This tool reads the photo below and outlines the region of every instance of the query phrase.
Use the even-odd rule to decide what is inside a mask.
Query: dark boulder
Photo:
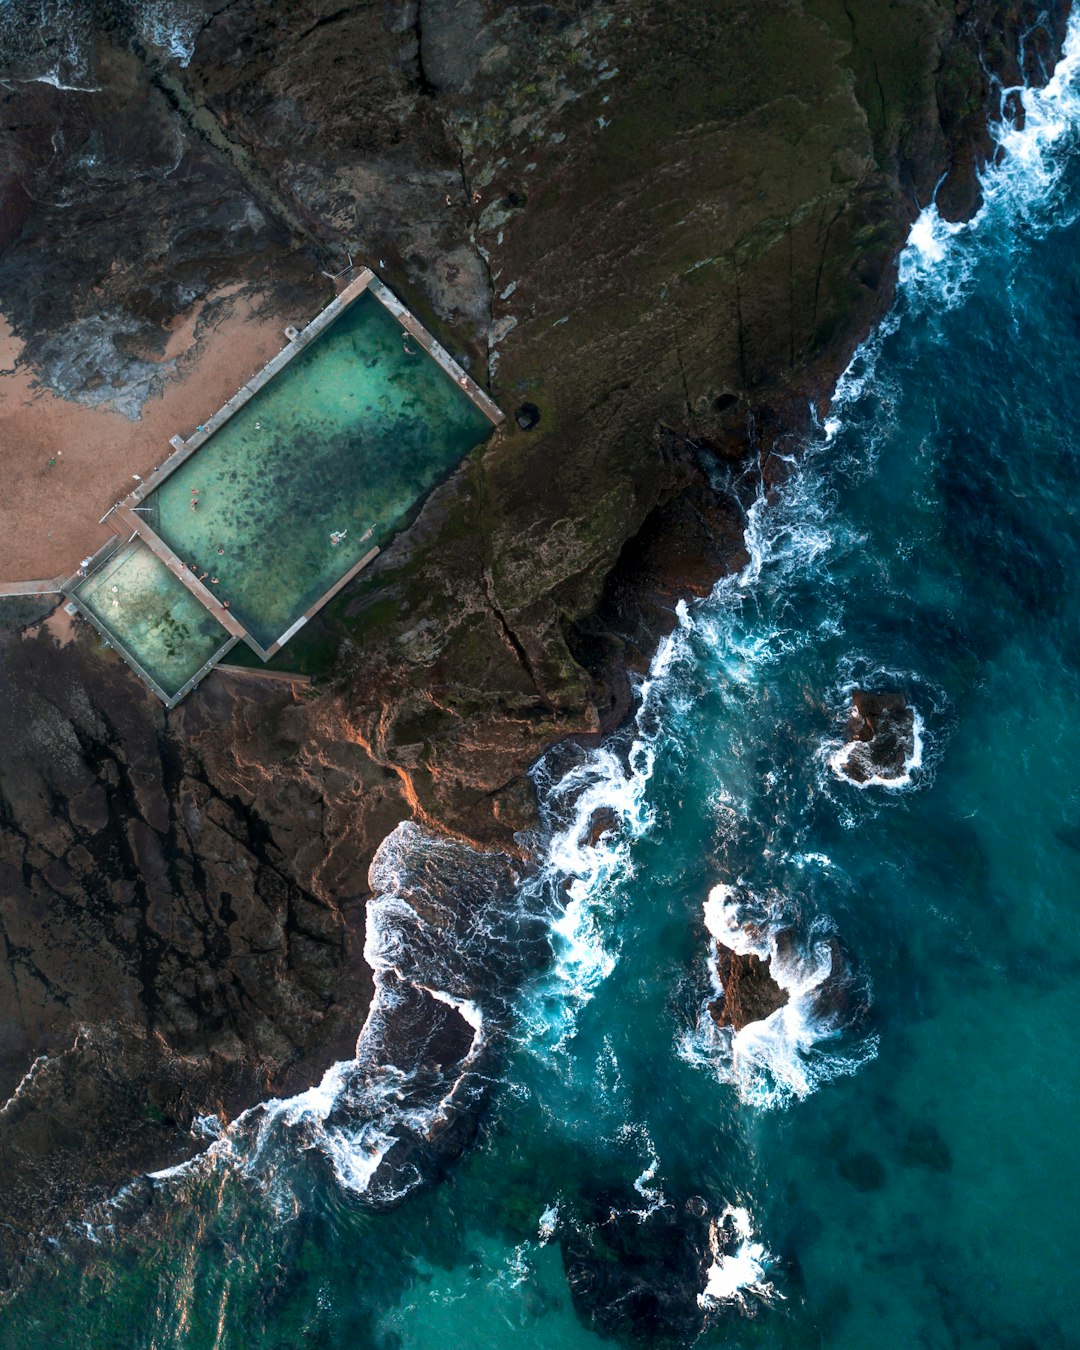
[[[589,1328],[604,1336],[616,1336],[652,1346],[687,1340],[700,1332],[704,1318],[697,1298],[705,1286],[710,1260],[710,1219],[707,1206],[700,1202],[679,1207],[667,1203],[642,1216],[640,1196],[597,1196],[589,1220],[570,1229],[561,1239],[564,1266],[576,1313]]]
[[[857,688],[852,695],[852,702],[845,730],[846,748],[834,761],[838,772],[861,784],[873,777],[887,779],[902,778],[914,751],[915,715],[904,694],[892,691],[877,694]]]
[[[608,806],[595,809],[589,819],[585,841],[590,848],[595,848],[607,836],[614,832],[618,824],[618,818],[614,810]]]

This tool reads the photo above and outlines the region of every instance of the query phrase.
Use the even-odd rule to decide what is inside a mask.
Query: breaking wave
[[[979,260],[979,246],[985,242],[993,249],[1025,232],[1037,236],[1072,223],[1078,208],[1058,188],[1080,141],[1080,21],[1073,9],[1062,55],[1050,80],[1043,87],[998,86],[1000,120],[990,126],[997,152],[979,176],[984,204],[969,222],[945,222],[933,202],[922,212],[913,227],[900,260],[900,285],[904,301],[922,310],[954,308],[970,294]]]
[[[766,1277],[772,1257],[761,1242],[754,1239],[751,1217],[747,1209],[740,1206],[728,1206],[719,1218],[710,1225],[709,1243],[711,1263],[707,1271],[705,1287],[698,1296],[698,1305],[707,1312],[734,1306],[746,1314],[754,1311],[755,1302],[768,1303],[781,1296]]]
[[[684,1034],[677,1051],[687,1063],[710,1070],[720,1081],[733,1085],[741,1101],[761,1109],[773,1109],[805,1096],[839,1076],[853,1073],[877,1055],[878,1038],[861,1030],[870,1000],[869,983],[859,975],[827,916],[815,916],[805,933],[799,933],[790,916],[793,907],[774,895],[767,902],[724,883],[714,886],[703,906],[705,927],[712,939],[734,953],[768,962],[770,976],[788,1000],[763,1020],[749,1022],[739,1030],[718,1024],[710,1009],[724,991],[713,962],[708,963],[712,990],[701,1002],[696,1025]]]
[[[481,853],[405,821],[384,840],[370,866],[365,952],[374,979],[374,995],[352,1059],[333,1064],[319,1084],[293,1097],[269,1100],[239,1116],[198,1160],[158,1175],[159,1180],[184,1177],[190,1170],[225,1164],[239,1170],[267,1191],[280,1214],[296,1211],[295,1180],[279,1162],[306,1154],[327,1164],[335,1182],[355,1200],[374,1208],[390,1207],[433,1176],[471,1140],[477,1111],[490,1087],[493,1058],[509,1017],[507,991],[518,987],[527,971],[547,959],[545,920],[529,911],[518,865],[502,853]]]

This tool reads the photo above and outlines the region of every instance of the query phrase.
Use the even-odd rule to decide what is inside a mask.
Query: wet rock
[[[589,820],[585,841],[588,847],[595,848],[605,837],[616,829],[618,824],[618,816],[612,808],[606,807],[596,808]]]
[[[789,996],[774,980],[770,972],[770,961],[752,953],[744,954],[734,952],[717,942],[716,953],[718,975],[723,988],[723,998],[709,1004],[710,1013],[719,1026],[730,1026],[737,1032],[750,1022],[762,1021],[787,1004]]]
[[[893,691],[878,693],[858,689],[853,692],[851,708],[844,735],[849,748],[845,756],[836,759],[837,769],[855,782],[862,783],[873,777],[895,779],[903,777],[914,751],[915,715],[904,694]]]
[[[560,1238],[565,1272],[576,1312],[586,1325],[601,1335],[631,1339],[638,1343],[655,1344],[694,1336],[704,1324],[697,1298],[704,1288],[709,1264],[710,1215],[707,1206],[679,1207],[667,1204],[641,1215],[641,1196],[603,1195],[596,1198],[588,1217]]]

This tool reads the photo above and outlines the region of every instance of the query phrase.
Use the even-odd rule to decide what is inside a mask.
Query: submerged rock
[[[602,1193],[591,1202],[585,1219],[565,1228],[560,1239],[565,1272],[576,1312],[584,1323],[599,1334],[642,1345],[685,1344],[701,1333],[707,1322],[745,1308],[748,1295],[769,1299],[773,1292],[765,1274],[773,1258],[753,1237],[749,1212],[731,1205],[722,1207],[697,1194],[677,1204],[666,1200],[643,1208],[641,1195]]]
[[[833,762],[837,772],[858,783],[864,783],[872,779],[887,780],[905,778],[915,753],[916,743],[915,713],[904,695],[898,692],[874,693],[857,688],[852,695],[852,703],[845,731],[845,747],[834,758]]]
[[[641,1196],[597,1196],[589,1220],[566,1233],[561,1240],[564,1268],[576,1312],[585,1324],[601,1335],[624,1337],[651,1344],[690,1337],[700,1331],[704,1320],[697,1298],[705,1286],[709,1259],[710,1217],[702,1202],[679,1208],[666,1203],[641,1215]]]
[[[789,995],[773,978],[770,972],[770,961],[752,953],[735,952],[718,942],[716,946],[717,971],[723,988],[723,997],[709,1004],[709,1011],[718,1026],[729,1026],[738,1031],[751,1022],[762,1021],[789,1002]]]

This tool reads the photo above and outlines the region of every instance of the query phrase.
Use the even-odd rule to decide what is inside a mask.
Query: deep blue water
[[[554,756],[537,774],[550,817],[549,868],[518,900],[541,915],[568,877],[567,910],[552,926],[555,961],[513,999],[513,1043],[500,1059],[478,1138],[458,1162],[384,1214],[363,1201],[394,1105],[377,1074],[363,1078],[380,1120],[335,1130],[327,1106],[355,1070],[341,1069],[309,1097],[270,1112],[273,1129],[223,1140],[215,1164],[168,1182],[135,1227],[98,1225],[96,1247],[64,1250],[0,1318],[2,1345],[581,1348],[605,1344],[575,1313],[565,1276],[564,1249],[588,1303],[611,1301],[634,1271],[638,1341],[656,1344],[657,1292],[676,1302],[677,1342],[754,1347],[1066,1347],[1080,1345],[1080,1173],[1075,1160],[1080,1094],[1080,797],[1073,723],[1080,684],[1080,380],[1080,75],[1072,55],[1047,93],[1028,95],[1028,128],[1003,134],[1008,158],[987,176],[987,206],[972,225],[950,230],[926,212],[904,257],[897,307],[842,381],[832,411],[779,500],[750,511],[751,566],[690,609],[657,657],[634,729],[598,752]],[[704,904],[730,886],[766,938],[792,928],[797,954],[780,965],[794,995],[785,1012],[731,1040],[702,1011],[712,994]],[[905,787],[854,787],[831,769],[853,684],[904,690],[920,717],[922,746]],[[370,951],[376,965],[387,956],[406,843],[401,836],[384,845]],[[849,967],[848,1000],[830,1023],[813,1016],[809,1000],[830,959],[829,936],[839,938]],[[603,803],[616,809],[619,831],[597,850],[580,844],[582,824]],[[433,953],[431,984],[454,992],[453,954]],[[709,1214],[721,1225],[715,1253],[701,1246]],[[465,1010],[483,1028],[490,994]],[[582,1249],[601,1255],[582,1277]],[[330,1148],[337,1172],[315,1164]]]

